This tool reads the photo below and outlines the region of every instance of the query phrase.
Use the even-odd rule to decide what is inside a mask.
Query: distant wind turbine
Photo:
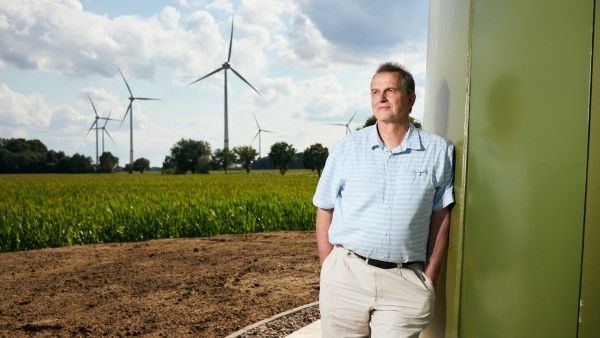
[[[230,70],[249,86],[262,97],[262,94],[256,89],[230,65],[231,54],[232,50],[233,24],[233,15],[232,18],[232,22],[230,40],[228,57],[226,62],[222,64],[222,66],[206,75],[196,80],[189,84],[190,85],[200,81],[224,69],[224,149],[229,149],[228,124],[228,92],[227,71]]]
[[[115,119],[110,119],[111,112],[109,112],[108,119],[106,119],[104,125],[99,129],[102,129],[102,154],[104,154],[105,150],[104,143],[105,145],[104,138],[104,134],[108,135],[109,138],[116,144],[116,143],[106,128],[106,126],[109,120],[114,120],[119,121]]]
[[[251,143],[253,143],[257,136],[259,139],[259,158],[261,158],[261,133],[263,132],[272,133],[276,133],[273,131],[265,130],[261,129],[261,128],[254,114],[253,114],[256,124],[258,128],[258,132],[257,133],[252,140]]]
[[[97,166],[99,162],[98,147],[98,129],[102,129],[98,126],[98,121],[101,119],[105,120],[105,126],[109,119],[110,120],[116,120],[114,119],[110,119],[110,114],[109,117],[100,117],[98,114],[94,104],[88,93],[87,95],[89,100],[93,108],[95,115],[95,119],[91,126],[88,130],[86,134],[86,137],[92,129],[96,129],[96,164]],[[104,145],[103,148],[104,150]]]
[[[350,132],[351,134],[351,130],[349,126],[356,114],[358,110],[356,110],[354,114],[353,114],[351,118],[348,122],[344,124],[340,123],[330,123],[330,125],[334,125],[345,126],[346,128],[346,134],[347,136]]]
[[[118,67],[119,72],[121,75],[126,85],[130,95],[129,100],[130,101],[127,109],[122,121],[121,122],[121,126],[129,113],[130,120],[130,174],[133,167],[133,159],[134,155],[133,146],[133,127],[132,108],[132,104],[134,100],[159,100],[161,99],[152,98],[134,97],[130,88],[123,74]]]

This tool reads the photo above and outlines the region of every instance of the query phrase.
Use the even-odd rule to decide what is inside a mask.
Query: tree
[[[205,141],[197,141],[189,139],[180,139],[171,149],[171,160],[175,173],[183,174],[189,171],[193,173],[208,173],[209,164],[211,156],[211,149],[209,144]]]
[[[296,152],[295,148],[285,142],[279,142],[272,145],[268,157],[271,163],[276,167],[278,167],[281,175],[284,175],[288,169],[290,164],[295,161],[296,157]]]
[[[375,124],[377,120],[375,116],[373,115],[367,119],[362,127],[361,127],[357,129],[361,129]],[[422,126],[421,122],[415,119],[411,116],[409,116],[409,122],[413,124],[416,128],[422,128]]]
[[[99,165],[98,172],[105,173],[112,173],[118,164],[120,160],[109,152],[104,152],[99,158]]]
[[[148,159],[144,158],[137,158],[133,163],[133,170],[136,171],[140,171],[141,174],[143,174],[144,170],[150,168],[150,162]]]
[[[94,168],[92,164],[92,158],[81,154],[76,153],[70,158],[69,165],[69,172],[74,173],[88,173],[93,172]]]
[[[3,148],[7,149],[12,152],[15,153],[29,151],[37,153],[43,153],[45,154],[48,150],[46,146],[39,140],[35,139],[31,140],[27,140],[22,138],[16,139],[7,139],[3,145]]]
[[[214,153],[212,160],[217,166],[218,167],[224,169],[224,170],[227,175],[227,168],[236,161],[236,154],[232,151],[227,148],[223,149],[217,149]]]
[[[241,165],[244,170],[245,170],[248,175],[255,160],[258,155],[256,150],[250,146],[239,146],[232,149],[237,156],[237,163]]]
[[[174,165],[172,157],[167,155],[164,160],[162,166],[161,173],[164,174],[172,174],[174,171]]]
[[[2,168],[2,172],[21,173],[39,173],[47,171],[46,164],[47,160],[46,156],[48,151],[47,147],[40,141],[36,139],[32,140],[28,140],[21,138],[16,139],[3,139],[0,143],[0,147],[3,151],[0,166]]]
[[[46,167],[48,172],[54,173],[61,172],[60,169],[59,164],[61,160],[62,159],[66,157],[65,153],[62,151],[57,152],[53,150],[49,150],[47,153]]]
[[[324,147],[319,143],[312,145],[304,151],[303,164],[304,167],[313,171],[317,170],[318,175],[320,178],[323,167],[324,168],[327,158],[329,154],[327,147]]]

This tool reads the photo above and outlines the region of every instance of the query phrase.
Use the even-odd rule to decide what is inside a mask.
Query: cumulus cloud
[[[389,55],[404,45],[426,38],[426,25],[423,21],[428,9],[426,1],[398,0],[383,0],[369,3],[359,2],[344,2],[343,6],[336,0],[302,0],[297,2],[298,11],[292,16],[290,32],[279,40],[280,55],[291,62],[310,67],[333,67],[337,65],[349,64],[353,65],[377,62],[376,60],[389,59]]]
[[[35,93],[28,95],[24,95],[11,90],[6,84],[0,84],[0,125],[16,127],[47,127],[52,117],[52,110],[46,104],[41,94]]]
[[[41,139],[50,149],[64,150],[70,153],[76,152],[85,142],[84,137],[87,125],[93,121],[93,113],[88,116],[82,115],[80,111],[68,105],[52,107],[47,104],[41,94],[33,93],[27,95],[14,91],[4,84],[0,84],[0,136],[7,138]]]
[[[376,2],[365,3],[360,1],[346,2],[341,6],[338,0],[300,0],[298,4],[299,10],[309,17],[326,39],[337,46],[365,52],[372,48],[390,47],[407,41],[413,38],[418,38],[425,34],[423,21],[428,10],[427,1],[401,0],[380,0]]]
[[[48,72],[58,72],[68,76],[83,77],[93,73],[108,77],[118,76],[117,65],[126,69],[139,78],[152,79],[158,67],[170,68],[176,76],[207,71],[215,63],[226,59],[229,39],[228,33],[221,34],[219,24],[207,11],[194,11],[183,14],[173,7],[168,6],[154,16],[145,18],[133,15],[123,15],[112,18],[85,11],[77,0],[46,1],[34,0],[26,2],[0,2],[0,41],[4,42],[0,54],[0,61],[18,68]],[[244,58],[250,62],[257,62],[252,68],[260,67],[265,62],[260,45],[269,41],[268,30],[264,29],[260,40],[253,39],[255,50],[252,58]],[[228,2],[222,2],[219,6],[227,7]]]

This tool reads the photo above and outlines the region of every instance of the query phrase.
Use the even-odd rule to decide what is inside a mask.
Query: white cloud
[[[170,29],[175,29],[178,27],[180,18],[181,18],[181,14],[178,12],[176,8],[170,6],[166,6],[158,15],[159,21],[162,23],[165,28]]]
[[[28,95],[24,95],[11,90],[6,84],[0,84],[0,125],[4,126],[19,127],[47,127],[52,117],[52,110],[47,106],[41,94],[35,93]]]

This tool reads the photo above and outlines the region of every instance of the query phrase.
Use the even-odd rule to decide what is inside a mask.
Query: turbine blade
[[[90,96],[89,95],[88,93],[87,95],[89,100],[92,106],[95,113],[96,117],[98,116],[97,111],[93,102]]]
[[[329,123],[329,125],[345,126],[346,126],[346,124],[338,123]]]
[[[133,97],[132,91],[131,90],[124,76],[119,67],[118,66],[118,70],[122,77],[126,85],[131,97]]]
[[[91,127],[90,127],[85,135],[87,138],[87,136],[89,133],[94,127],[94,125],[97,125],[97,120],[96,120],[92,123]]]
[[[261,128],[254,114],[252,114],[256,123],[257,126],[259,130],[259,132]]]
[[[160,100],[162,99],[152,98],[143,98],[137,97],[133,99],[142,100]]]
[[[261,131],[259,130],[250,143],[253,143],[254,141],[259,135]]]
[[[109,133],[108,130],[104,129],[103,129],[115,145],[116,145],[116,143]]]
[[[232,45],[233,29],[233,25],[234,19],[232,15],[232,22],[231,29],[230,40],[229,51],[227,60],[228,64],[230,61],[232,50]]]
[[[353,114],[351,118],[348,122],[349,125],[350,123],[353,119],[357,113],[358,110],[356,110],[354,114]]]
[[[232,67],[229,68],[241,79],[248,85],[256,92],[262,97],[262,94],[256,89],[245,79]]]
[[[105,120],[105,122],[103,126],[104,127],[106,126],[109,120],[112,121],[119,121],[118,119],[114,119],[110,118],[110,114],[109,117],[99,117],[99,119]]]
[[[266,130],[261,130],[263,132],[272,133],[276,133],[278,132]]]
[[[99,119],[102,119],[107,121],[111,120],[112,121],[119,121],[119,119],[115,119],[111,118],[100,117]]]
[[[194,81],[187,85],[191,85],[202,80],[203,79],[208,77],[224,69],[223,67],[219,67],[219,68],[200,78]]]
[[[124,121],[128,114],[132,109],[132,101],[130,101],[130,103],[123,118],[119,127],[121,127]]]

